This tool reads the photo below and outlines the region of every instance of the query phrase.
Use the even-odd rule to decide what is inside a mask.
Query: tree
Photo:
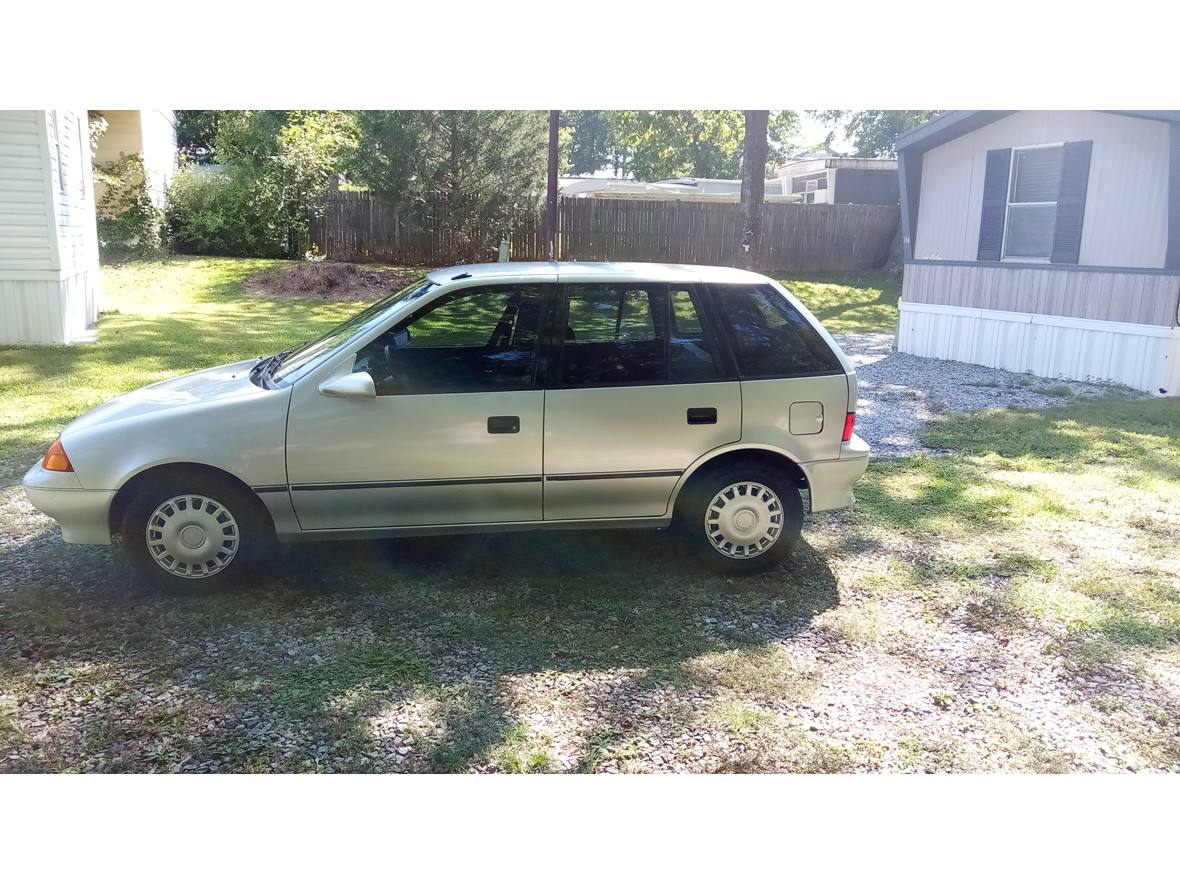
[[[320,212],[327,193],[335,188],[340,176],[355,156],[358,145],[359,130],[353,113],[338,111],[291,111],[285,126],[276,134],[277,152],[274,163],[276,173],[283,186],[285,199],[303,209]]]
[[[177,146],[182,155],[199,163],[212,161],[214,140],[216,136],[218,119],[222,113],[233,113],[213,110],[176,110]]]
[[[187,156],[209,158],[226,167],[225,175],[201,183],[187,173],[177,178],[172,196],[176,208],[168,214],[174,240],[186,243],[191,248],[203,248],[202,244],[215,244],[221,249],[234,237],[255,244],[250,248],[256,252],[264,242],[267,254],[298,255],[306,248],[309,220],[323,209],[327,193],[356,151],[356,122],[351,112],[296,110],[248,110],[240,111],[189,111],[177,116],[183,121]]]
[[[603,111],[612,129],[612,140],[627,152],[627,169],[636,179],[651,181],[673,177],[688,176],[706,178],[736,178],[740,173],[744,124],[743,112],[734,110],[678,110],[674,111]],[[769,168],[780,164],[785,155],[787,143],[798,121],[793,111],[778,111],[770,116],[769,131],[775,147],[767,153]]]
[[[846,134],[853,142],[857,156],[876,157],[895,157],[894,145],[898,135],[928,121],[940,112],[935,110],[868,110],[856,111],[830,110],[809,112],[819,120],[834,127],[842,126]]]
[[[742,159],[741,211],[743,220],[743,243],[745,266],[749,269],[756,262],[760,248],[768,140],[769,112],[764,110],[746,110],[744,114],[744,135]]]
[[[614,135],[609,119],[604,111],[599,110],[563,111],[563,128],[568,135],[569,150],[563,172],[575,175],[589,174],[617,163],[620,158],[615,150]]]
[[[618,143],[627,150],[629,171],[639,180],[652,181],[670,177],[689,176],[710,178],[735,177],[738,171],[741,116],[738,111],[615,111],[607,112]]]
[[[279,151],[278,135],[288,124],[291,112],[282,110],[217,111],[216,124],[212,142],[212,158],[216,163],[245,168],[261,168],[275,159]]]
[[[394,208],[418,213],[420,220],[452,235],[462,254],[481,258],[510,230],[521,215],[535,211],[544,189],[547,146],[546,112],[524,111],[459,111],[371,111],[358,114],[359,138],[351,169],[352,176]]]

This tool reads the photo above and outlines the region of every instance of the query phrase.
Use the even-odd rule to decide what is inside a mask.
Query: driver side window
[[[533,386],[544,294],[544,287],[513,285],[469,288],[445,295],[394,326],[363,348],[357,356],[353,371],[366,371],[373,377],[378,395],[446,393],[525,389]]]

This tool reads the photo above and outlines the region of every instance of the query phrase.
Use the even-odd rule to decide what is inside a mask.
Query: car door
[[[677,479],[702,453],[740,438],[741,392],[706,320],[701,294],[695,286],[636,283],[570,283],[561,285],[555,329],[564,331],[551,358],[546,393],[545,428],[545,520],[557,520],[659,516],[666,512]]]
[[[320,383],[296,384],[291,403],[287,439],[288,480],[296,513],[303,530],[315,530],[532,521],[542,519],[542,431],[544,394],[536,379],[541,325],[550,285],[496,284],[465,288],[442,295],[385,331],[335,368],[328,379],[356,371],[370,373],[377,395],[371,398],[340,398],[320,393]]]

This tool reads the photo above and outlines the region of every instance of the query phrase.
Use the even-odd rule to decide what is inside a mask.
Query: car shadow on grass
[[[524,770],[549,768],[545,750],[529,749],[519,711],[535,681],[573,679],[565,698],[607,705],[603,721],[621,721],[634,714],[609,709],[617,684],[691,680],[691,661],[704,655],[762,649],[804,630],[815,616],[838,604],[836,580],[825,559],[805,543],[790,563],[767,574],[739,579],[713,575],[657,532],[557,532],[283,546],[251,588],[233,593],[162,596],[145,589],[114,551],[60,545],[53,530],[2,553],[0,561],[24,563],[0,594],[0,681],[16,707],[0,716],[0,770],[449,771],[489,768]],[[602,753],[601,736],[585,733],[586,753]]]

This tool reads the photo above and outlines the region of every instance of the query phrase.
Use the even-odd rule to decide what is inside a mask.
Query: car
[[[820,322],[780,284],[762,275],[730,268],[656,264],[507,262],[442,268],[367,308],[320,337],[284,352],[200,371],[119,396],[74,420],[23,478],[31,504],[59,522],[65,542],[109,545],[117,534],[131,561],[154,582],[176,590],[230,584],[265,560],[272,543],[538,529],[670,529],[702,560],[727,573],[750,573],[782,563],[800,543],[803,515],[853,504],[853,485],[866,469],[870,449],[854,432],[858,382],[853,367]]]

